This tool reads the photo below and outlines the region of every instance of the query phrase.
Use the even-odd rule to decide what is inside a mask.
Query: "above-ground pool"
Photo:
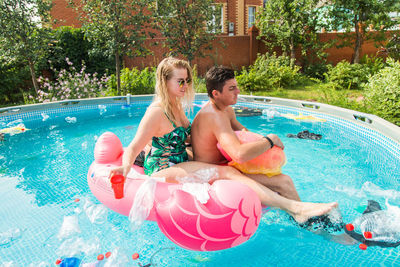
[[[0,129],[9,129],[0,144],[0,266],[54,266],[57,259],[74,256],[84,263],[96,262],[97,255],[111,252],[111,257],[105,260],[111,266],[136,266],[150,264],[160,266],[313,266],[396,265],[400,260],[400,248],[369,247],[364,251],[359,248],[359,243],[352,245],[344,245],[302,229],[295,225],[286,213],[275,209],[264,214],[257,231],[247,242],[231,249],[213,252],[188,251],[177,246],[164,236],[155,222],[145,222],[139,230],[132,231],[128,218],[105,208],[90,192],[86,178],[88,169],[93,160],[93,152],[96,140],[105,131],[114,132],[121,140],[123,145],[127,146],[135,134],[138,124],[151,100],[150,96],[134,98],[110,98],[90,101],[68,101],[46,105],[11,108],[0,110]],[[250,130],[264,135],[270,133],[277,133],[285,145],[287,161],[282,172],[291,176],[303,201],[322,202],[338,201],[345,224],[351,222],[361,215],[370,199],[379,202],[383,208],[400,206],[400,142],[368,126],[370,118],[354,116],[357,120],[320,112],[318,105],[313,104],[293,107],[274,104],[274,101],[250,98],[251,101],[239,101],[238,106],[254,107],[265,110],[264,115],[251,117],[238,117],[239,121]],[[290,134],[296,134],[305,130],[322,135],[321,141],[286,137]],[[327,121],[296,120],[277,115],[277,111],[281,114],[311,115]],[[204,96],[198,96],[194,110],[195,114],[206,100]],[[138,260],[131,259],[135,252],[139,254]]]

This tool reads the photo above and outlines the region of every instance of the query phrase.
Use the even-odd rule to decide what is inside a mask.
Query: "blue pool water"
[[[0,266],[52,266],[59,257],[75,255],[87,262],[94,262],[97,255],[112,251],[112,256],[108,261],[114,266],[136,266],[152,262],[160,266],[306,266],[330,265],[344,266],[381,264],[391,266],[400,260],[400,248],[369,247],[365,252],[359,249],[358,244],[347,246],[330,241],[295,226],[282,211],[274,210],[265,214],[255,235],[247,242],[232,249],[215,252],[193,252],[177,247],[162,234],[154,222],[146,222],[139,231],[132,232],[127,218],[104,208],[92,195],[87,185],[86,178],[87,171],[93,159],[93,151],[96,139],[105,131],[112,131],[120,138],[124,146],[128,145],[132,138],[149,102],[129,106],[117,104],[96,106],[86,109],[78,108],[66,112],[51,110],[37,113],[32,121],[27,115],[18,121],[0,119],[1,128],[21,123],[31,130],[4,138],[0,145]],[[249,130],[262,134],[277,133],[284,143],[288,162],[282,171],[292,177],[303,201],[338,202],[345,222],[351,222],[362,213],[368,199],[375,199],[385,208],[387,203],[400,207],[400,150],[398,144],[374,132],[327,115],[322,115],[328,122],[300,122],[281,117],[269,118],[265,116],[238,118]],[[321,141],[287,138],[288,133],[295,134],[304,130],[324,135]],[[282,113],[298,113],[294,109],[274,107]],[[140,258],[134,262],[131,257],[133,253],[139,253]]]

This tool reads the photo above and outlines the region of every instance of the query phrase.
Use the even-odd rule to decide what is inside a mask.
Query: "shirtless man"
[[[192,144],[195,161],[199,161],[216,164],[226,163],[225,159],[217,148],[217,142],[235,162],[245,162],[254,158],[260,155],[269,149],[274,145],[284,148],[282,143],[278,136],[274,134],[270,134],[266,137],[256,142],[241,144],[235,134],[234,130],[246,130],[246,128],[237,121],[234,111],[230,105],[236,104],[238,95],[240,91],[234,76],[233,70],[223,67],[213,67],[206,73],[206,86],[210,100],[197,114],[192,125]],[[254,175],[246,174],[240,181],[253,189],[258,195],[263,205],[275,207],[285,210],[294,217],[297,222],[302,223],[306,221],[311,217],[318,216],[328,213],[339,204],[335,202],[329,203],[315,203],[301,202],[293,183],[289,176],[282,174],[269,178],[263,175]]]

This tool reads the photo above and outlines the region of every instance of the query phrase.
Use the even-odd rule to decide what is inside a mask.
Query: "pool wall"
[[[312,115],[329,120],[334,123],[336,127],[350,129],[358,136],[371,142],[371,148],[383,148],[400,160],[400,127],[393,124],[377,116],[321,103],[278,98],[272,97],[265,97],[246,95],[240,95],[238,101],[238,105],[245,105],[251,107],[256,107],[265,109],[274,108],[281,112],[295,114]],[[21,120],[27,128],[31,128],[42,127],[46,125],[51,124],[54,119],[59,118],[63,119],[68,116],[72,116],[83,113],[95,116],[101,115],[102,110],[107,111],[119,110],[132,104],[139,105],[141,104],[146,105],[153,99],[153,95],[142,95],[136,96],[126,95],[128,96],[85,99],[69,100],[39,104],[0,108],[0,128],[10,127],[10,123]],[[196,94],[196,101],[208,101],[207,94]],[[47,120],[44,116],[48,116]]]

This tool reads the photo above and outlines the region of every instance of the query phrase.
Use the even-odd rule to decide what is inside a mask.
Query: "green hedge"
[[[370,78],[368,83],[365,85],[366,97],[368,103],[377,115],[396,124],[400,126],[400,62],[389,58],[387,61],[388,66],[382,69]]]

